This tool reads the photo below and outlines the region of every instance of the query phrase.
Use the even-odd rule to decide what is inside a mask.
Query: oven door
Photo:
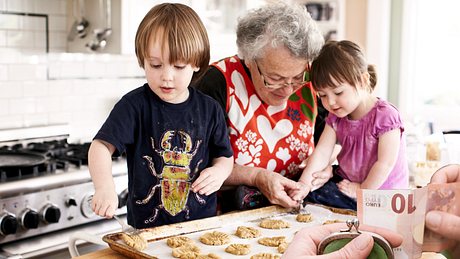
[[[72,258],[70,257],[81,255],[103,249],[109,247],[102,241],[102,237],[107,234],[121,231],[121,228],[117,221],[112,219],[98,221],[75,227],[62,230],[26,239],[0,245],[0,259],[5,258],[26,258],[43,259],[41,258],[53,259]],[[125,215],[121,215],[120,218],[125,219]],[[71,250],[77,251],[72,255]]]

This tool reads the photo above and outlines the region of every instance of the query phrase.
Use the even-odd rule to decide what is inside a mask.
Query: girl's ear
[[[370,86],[370,75],[367,71],[363,73],[361,78],[363,83],[365,83],[365,85]]]
[[[198,67],[193,67],[193,71],[196,72],[197,72],[201,69]]]

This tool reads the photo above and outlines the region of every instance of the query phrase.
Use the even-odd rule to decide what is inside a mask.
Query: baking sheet
[[[112,249],[131,258],[172,258],[172,248],[168,247],[166,243],[166,239],[172,236],[182,235],[191,238],[194,242],[201,250],[201,254],[207,254],[212,253],[224,258],[248,258],[255,254],[264,252],[267,253],[279,254],[276,247],[269,247],[258,244],[257,240],[263,237],[285,236],[287,241],[290,242],[297,231],[304,227],[310,227],[320,225],[329,220],[336,220],[345,221],[354,217],[354,212],[346,210],[333,209],[318,205],[307,204],[306,210],[312,213],[313,220],[307,223],[297,222],[296,219],[297,214],[288,209],[282,208],[278,206],[271,206],[253,210],[231,213],[209,218],[163,226],[149,229],[144,229],[140,234],[148,241],[148,247],[142,251],[138,251],[126,245],[120,238],[120,233],[108,234],[102,238]],[[218,231],[230,234],[231,240],[229,244],[217,246],[210,246],[202,243],[198,240],[203,234],[212,231]],[[266,229],[259,227],[260,221],[265,218],[280,219],[289,222],[292,227],[284,229]],[[235,232],[238,226],[248,226],[258,228],[261,232],[261,237],[250,239],[242,239],[236,236]],[[233,255],[225,252],[225,248],[229,245],[234,243],[245,244],[251,244],[251,251],[248,255],[242,256]]]

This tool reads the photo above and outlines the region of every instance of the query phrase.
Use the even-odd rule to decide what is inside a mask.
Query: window
[[[451,0],[407,0],[403,7],[402,18],[403,26],[402,30],[400,78],[399,90],[399,106],[405,118],[411,122],[420,121],[427,123],[433,123],[434,131],[453,130],[460,130],[460,49],[459,45],[460,39],[460,22],[458,10],[460,10],[460,2]]]

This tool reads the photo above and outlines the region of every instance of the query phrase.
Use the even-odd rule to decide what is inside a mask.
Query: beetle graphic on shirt
[[[169,130],[164,133],[160,141],[160,149],[155,148],[155,143],[153,138],[151,138],[151,143],[153,150],[163,159],[163,166],[160,175],[156,172],[152,157],[146,155],[142,157],[148,162],[148,167],[152,175],[159,179],[158,184],[151,187],[149,193],[144,199],[136,200],[136,204],[140,205],[148,203],[154,195],[156,190],[160,189],[161,193],[160,197],[161,201],[159,205],[154,209],[152,216],[144,221],[145,223],[154,222],[158,216],[159,210],[165,210],[169,215],[174,216],[182,212],[186,213],[185,218],[189,219],[189,210],[187,203],[189,196],[191,184],[197,175],[199,166],[203,160],[198,161],[192,173],[190,165],[202,141],[198,139],[193,147],[191,136],[182,130]],[[171,139],[177,136],[180,137],[180,146],[173,146]],[[197,201],[202,205],[207,202],[198,194],[193,193]]]

